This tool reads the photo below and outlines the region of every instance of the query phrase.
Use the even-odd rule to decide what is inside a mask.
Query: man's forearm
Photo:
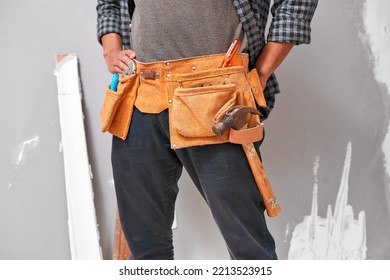
[[[115,33],[110,33],[103,35],[101,38],[103,49],[103,53],[104,57],[105,57],[114,51],[121,51],[122,49],[122,39],[120,35]]]
[[[255,64],[255,67],[258,73],[263,89],[265,88],[266,82],[270,76],[280,65],[286,57],[293,47],[295,45],[292,43],[268,42],[264,47],[262,51]]]

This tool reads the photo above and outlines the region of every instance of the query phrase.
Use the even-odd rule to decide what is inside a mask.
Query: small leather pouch
[[[265,108],[266,107],[266,103],[263,92],[259,77],[257,72],[256,67],[249,72],[249,83],[251,87],[252,92],[258,106],[261,107]]]
[[[210,137],[215,136],[212,127],[216,121],[218,121],[222,118],[224,113],[236,104],[236,85],[232,84],[225,85],[221,85],[189,88],[177,88],[174,93],[172,111],[171,125],[176,129],[177,133],[185,137]]]
[[[100,111],[102,130],[104,132],[108,132],[122,139],[126,139],[127,135],[129,129],[138,87],[139,83],[139,77],[135,74],[127,76],[120,76],[118,86],[116,91],[111,90],[108,85],[106,88],[106,94],[103,106]]]

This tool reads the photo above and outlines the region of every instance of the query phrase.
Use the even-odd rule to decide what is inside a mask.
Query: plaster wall
[[[276,106],[266,124],[266,139],[262,147],[263,162],[282,208],[282,215],[267,220],[277,242],[279,258],[288,259],[294,230],[311,214],[314,183],[318,186],[317,215],[321,221],[327,214],[328,205],[335,206],[345,163],[346,148],[350,142],[352,149],[348,182],[347,203],[355,210],[353,220],[358,220],[357,213],[364,212],[366,219],[366,259],[390,259],[390,245],[386,239],[390,234],[389,187],[389,80],[390,75],[388,54],[390,9],[388,1],[329,0],[320,2],[312,24],[312,45],[296,47],[277,73],[283,92],[277,96]],[[0,259],[70,259],[63,160],[60,145],[61,141],[56,84],[53,72],[55,65],[55,54],[76,53],[79,59],[89,160],[92,168],[96,210],[104,259],[111,259],[116,206],[110,162],[110,135],[100,133],[99,111],[104,97],[104,88],[111,78],[106,69],[101,48],[96,39],[96,1],[56,0],[0,1],[0,31],[1,35],[0,70],[2,101],[0,105],[0,122],[2,130],[0,140]],[[225,259],[229,257],[222,239],[205,204],[186,174],[182,176],[176,210],[178,227],[174,232],[176,259]],[[313,176],[313,165],[319,156],[317,174]]]

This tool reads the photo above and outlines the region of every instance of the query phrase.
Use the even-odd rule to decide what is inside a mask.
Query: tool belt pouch
[[[212,127],[224,114],[228,110],[236,104],[236,84],[228,84],[226,85],[220,85],[200,87],[190,88],[177,88],[174,93],[173,99],[172,116],[172,126],[176,129],[177,133],[185,137],[215,137]]]
[[[259,123],[259,119],[251,123],[250,127],[246,127],[242,129],[238,130],[231,128],[229,130],[229,142],[237,144],[246,144],[253,143],[259,141],[263,138],[263,130],[264,124],[260,122]],[[264,97],[262,88],[259,77],[255,68],[248,73],[248,81],[251,88],[252,95],[257,105],[257,106],[265,108],[266,106],[266,102]],[[251,106],[254,107],[254,105]]]
[[[249,78],[248,78],[250,86],[251,86],[252,93],[255,99],[258,106],[264,108],[266,107],[266,103],[263,92],[259,77],[257,72],[256,67],[249,72]]]
[[[234,66],[224,68],[212,69],[194,74],[185,74],[179,77],[180,87],[174,88],[173,101],[170,114],[171,139],[173,147],[180,148],[192,146],[212,144],[218,144],[228,142],[234,143],[235,139],[229,139],[229,130],[219,136],[214,133],[213,126],[222,120],[228,110],[237,105],[248,106],[257,109],[257,105],[264,107],[266,106],[265,101],[259,79],[256,70],[252,70],[250,73],[246,72],[243,66]],[[260,117],[257,115],[252,115],[248,117],[248,127],[251,128],[260,124]]]
[[[103,106],[100,111],[102,130],[102,132],[108,132],[122,139],[126,139],[127,135],[129,129],[134,108],[134,105],[139,84],[139,79],[137,74],[133,74],[128,76],[120,76],[117,91],[110,90],[109,85],[106,88],[106,94]]]

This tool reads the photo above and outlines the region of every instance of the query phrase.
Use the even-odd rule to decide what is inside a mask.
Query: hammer
[[[242,145],[247,158],[256,183],[264,202],[266,210],[268,216],[273,217],[280,213],[281,209],[276,199],[267,175],[255,147],[253,143],[246,143]],[[212,129],[217,136],[221,135],[229,128],[239,130],[243,128],[248,122],[248,113],[261,116],[260,112],[254,108],[245,106],[234,106],[226,112],[222,121],[215,124]]]

